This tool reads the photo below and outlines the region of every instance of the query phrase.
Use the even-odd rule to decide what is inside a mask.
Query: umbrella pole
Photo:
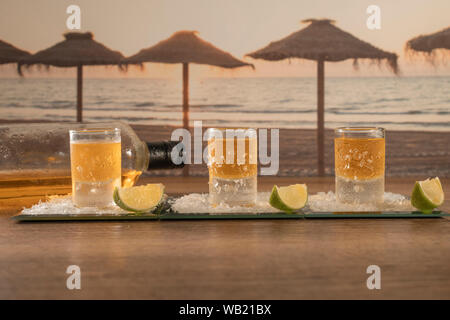
[[[317,63],[317,124],[317,139],[318,161],[318,176],[324,176],[324,60],[320,59]]]
[[[78,65],[77,68],[77,122],[82,122],[82,95],[83,77],[83,67],[82,65]]]
[[[183,63],[183,126],[184,128],[189,130],[189,78],[189,67],[188,63]]]
[[[189,67],[188,63],[183,63],[183,68],[182,66],[183,72],[183,127],[188,130],[189,130]],[[185,176],[189,176],[189,167],[186,163],[183,169],[183,175]]]

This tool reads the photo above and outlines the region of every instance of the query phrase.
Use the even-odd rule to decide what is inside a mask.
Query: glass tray
[[[237,220],[246,219],[250,220],[257,219],[340,219],[363,218],[437,218],[450,216],[450,214],[442,211],[435,211],[429,214],[425,214],[417,211],[409,212],[338,212],[334,213],[330,212],[306,212],[289,214],[277,212],[271,213],[247,214],[199,214],[191,213],[183,214],[171,212],[156,214],[146,213],[148,214],[135,214],[131,213],[115,214],[47,214],[32,215],[20,214],[13,217],[11,219],[21,222],[63,221],[113,221],[150,220],[156,221],[159,220],[202,220],[233,219]]]

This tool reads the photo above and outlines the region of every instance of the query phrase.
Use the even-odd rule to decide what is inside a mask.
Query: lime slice
[[[145,185],[125,188],[116,188],[113,195],[114,201],[119,207],[127,211],[130,211],[138,213],[143,213],[152,211],[161,201],[163,197],[164,193],[164,186],[161,184],[149,184]]]
[[[427,179],[423,181],[417,181],[412,192],[411,200],[411,204],[415,207],[420,210],[424,213],[431,213],[433,209],[441,205],[444,201],[444,193],[440,181],[438,177],[431,179]]]
[[[306,204],[308,196],[307,190],[307,186],[304,184],[289,185],[291,186],[280,187],[274,186],[269,200],[269,204],[273,207],[288,213],[291,213],[304,207]]]

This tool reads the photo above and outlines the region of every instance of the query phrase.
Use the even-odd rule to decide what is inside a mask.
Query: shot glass
[[[336,194],[338,201],[346,203],[365,204],[375,204],[383,202],[385,183],[385,129],[376,127],[343,127],[335,129],[335,182]]]
[[[212,206],[223,204],[231,206],[253,206],[256,204],[257,190],[257,134],[255,129],[223,129],[211,128],[207,130],[208,144],[209,193],[209,201]]]
[[[82,207],[106,207],[113,204],[113,194],[115,187],[121,187],[121,138],[120,129],[116,128],[106,128],[104,129],[92,129],[70,130],[70,150],[71,166],[72,188],[72,199],[75,206]]]

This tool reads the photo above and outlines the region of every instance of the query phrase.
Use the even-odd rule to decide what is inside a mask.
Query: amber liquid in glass
[[[9,171],[4,173],[0,172],[0,199],[5,199],[32,196],[42,196],[42,198],[51,195],[65,195],[72,192],[72,181],[70,172],[66,170],[18,170],[16,171]],[[134,170],[122,170],[121,177],[122,187],[132,187],[137,181],[142,172]]]
[[[216,206],[222,203],[233,206],[252,206],[256,204],[257,182],[257,138],[213,138],[208,141],[208,149],[209,161],[208,165],[209,173],[209,185],[210,201],[211,205]]]
[[[45,201],[48,196],[57,195],[66,195],[72,193],[72,181],[70,171],[59,169],[46,170],[37,169],[35,170],[17,170],[0,172],[0,206],[15,208],[19,208],[28,207],[39,202],[40,200]],[[142,172],[140,171],[123,169],[121,175],[122,187],[132,187],[137,181]]]
[[[114,189],[121,186],[121,142],[101,141],[90,140],[90,141],[71,142],[70,148],[71,158],[72,188],[72,196],[74,205],[82,207],[102,207],[113,203],[112,197]]]
[[[339,200],[345,202],[354,203],[379,202],[383,201],[384,187],[385,161],[385,138],[355,138],[341,137],[335,139],[335,163],[336,185],[336,192]]]

